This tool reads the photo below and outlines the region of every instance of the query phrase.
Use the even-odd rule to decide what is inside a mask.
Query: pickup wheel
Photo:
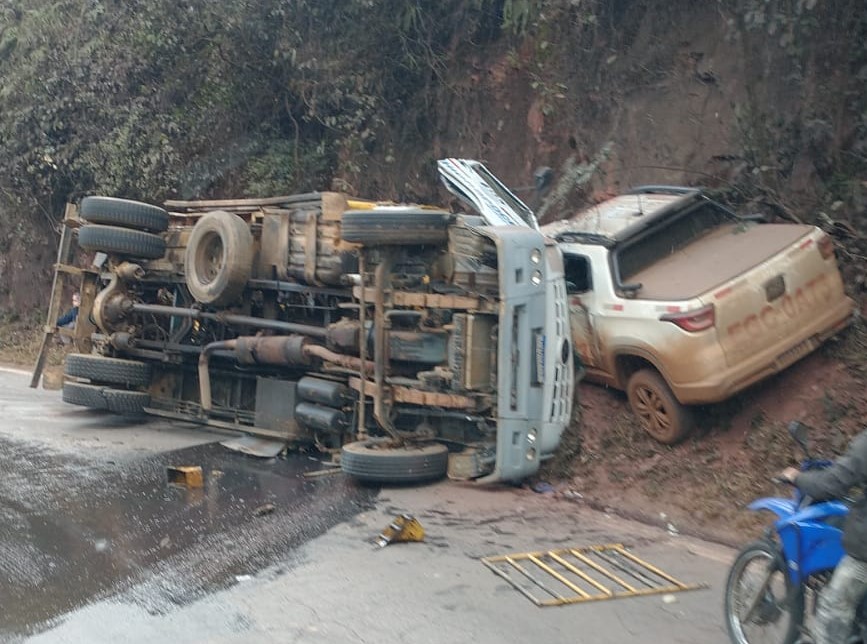
[[[195,225],[189,239],[185,253],[185,270],[187,287],[194,298],[200,303],[218,306],[230,304],[238,299],[251,276],[253,256],[253,237],[246,222],[236,215],[223,211],[216,211],[204,215]]]
[[[169,215],[165,210],[157,206],[136,201],[100,196],[89,196],[82,200],[79,210],[80,216],[88,222],[96,224],[105,224],[158,233],[167,230],[169,221]]]
[[[416,208],[406,208],[395,210],[382,211],[370,210],[347,211],[342,214],[341,237],[347,242],[376,245],[415,245],[438,244],[446,242],[448,238],[448,225],[452,217],[449,212]]]
[[[343,445],[341,459],[341,469],[347,474],[362,482],[377,483],[413,483],[434,481],[445,476],[448,465],[448,450],[446,446],[436,443],[421,445],[393,446],[390,439],[375,438]]]
[[[93,384],[105,384],[131,386],[146,386],[150,383],[151,375],[151,368],[149,364],[143,362],[116,358],[92,354],[71,354],[66,357],[64,371],[66,375],[90,380]]]
[[[131,258],[158,259],[164,256],[166,248],[166,243],[160,236],[151,233],[115,226],[90,224],[80,227],[78,235],[78,242],[80,247],[85,250],[103,252]]]
[[[651,369],[642,369],[632,374],[627,385],[627,395],[631,408],[642,426],[655,440],[668,445],[676,444],[686,438],[691,432],[695,423],[692,411],[678,401],[665,381],[659,373]]]

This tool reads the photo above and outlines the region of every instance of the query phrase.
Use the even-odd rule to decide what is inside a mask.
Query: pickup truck
[[[105,196],[90,196],[68,209],[52,299],[56,304],[62,275],[80,275],[81,308],[74,336],[77,352],[66,356],[63,400],[70,404],[128,414],[146,413],[213,426],[333,455],[347,474],[369,482],[417,482],[448,476],[485,482],[522,480],[553,454],[571,417],[574,376],[562,258],[558,246],[540,232],[532,212],[477,161],[446,159],[438,163],[443,183],[473,211],[456,214],[428,206],[373,202],[330,191],[255,199],[166,202],[165,207]],[[87,270],[66,251],[78,247],[95,260]]]
[[[845,295],[831,239],[815,226],[784,223],[764,223],[757,217],[740,217],[698,189],[650,185],[590,207],[572,217],[543,226],[542,231],[559,242],[564,258],[573,346],[589,380],[626,391],[628,402],[643,428],[656,440],[671,445],[686,438],[697,423],[693,405],[719,402],[798,361],[850,322],[856,309],[853,300]]]

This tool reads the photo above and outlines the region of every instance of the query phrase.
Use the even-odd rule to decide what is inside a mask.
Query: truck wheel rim
[[[198,273],[205,284],[210,284],[217,278],[223,268],[225,251],[220,235],[216,233],[210,233],[203,241],[197,250],[196,261],[196,268]]]

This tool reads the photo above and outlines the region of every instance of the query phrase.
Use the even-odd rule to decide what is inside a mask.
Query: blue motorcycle
[[[730,639],[735,644],[756,644],[763,642],[778,644],[793,644],[812,641],[809,630],[818,593],[827,582],[844,553],[842,542],[842,523],[849,510],[846,500],[834,500],[816,503],[796,490],[791,498],[766,497],[756,500],[748,506],[751,511],[771,511],[778,517],[767,529],[763,538],[749,544],[740,551],[730,569],[725,590],[725,618]],[[796,421],[789,425],[789,433],[804,451],[805,459],[800,466],[804,470],[829,467],[831,461],[815,459],[811,455],[806,441],[807,426]],[[867,596],[860,605],[848,644],[867,644]]]

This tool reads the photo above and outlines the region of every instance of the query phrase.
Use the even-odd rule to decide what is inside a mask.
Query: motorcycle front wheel
[[[794,586],[786,572],[785,562],[778,545],[766,540],[760,540],[749,544],[740,551],[732,565],[726,583],[724,608],[727,628],[731,641],[735,644],[794,644],[799,637],[804,617],[804,594],[802,586]]]

